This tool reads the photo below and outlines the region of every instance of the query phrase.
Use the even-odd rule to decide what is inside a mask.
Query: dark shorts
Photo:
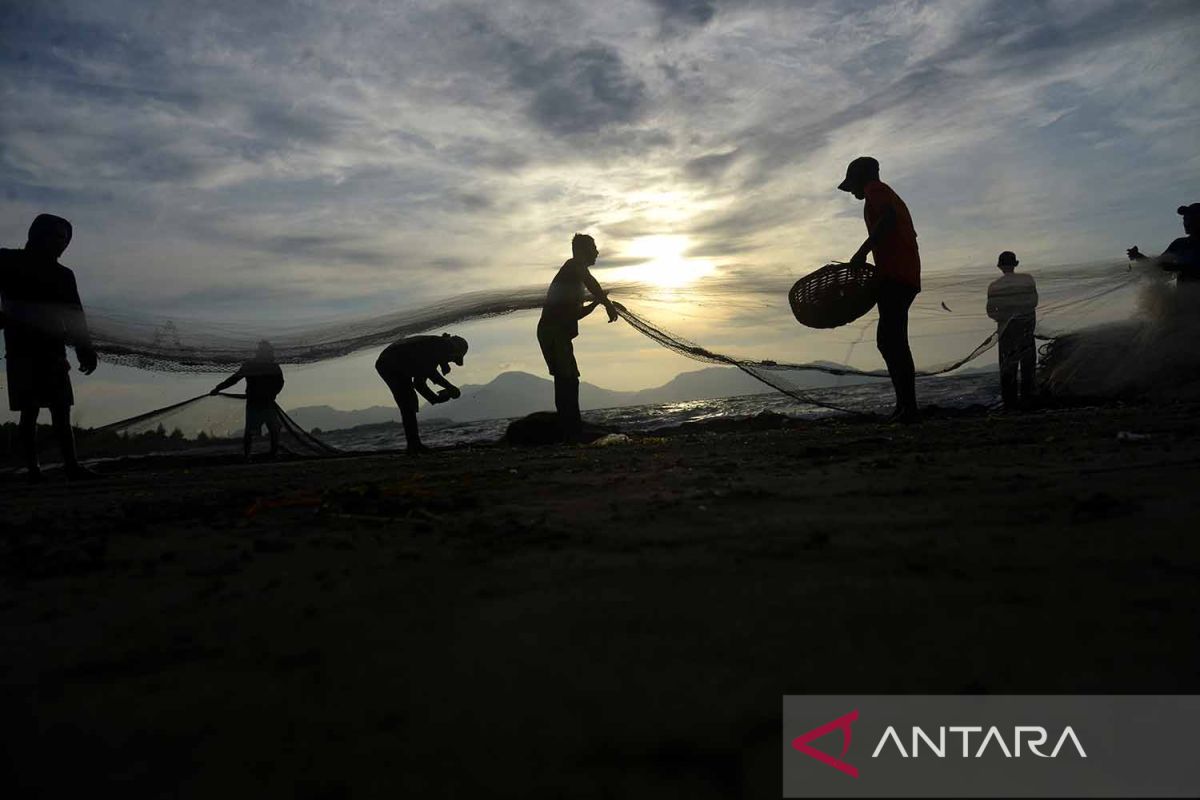
[[[415,413],[420,405],[413,384],[413,377],[408,370],[393,363],[382,363],[377,359],[376,370],[391,391],[398,406],[402,412],[409,411]]]
[[[569,333],[543,321],[539,321],[537,332],[537,337],[545,361],[550,374],[556,377],[579,377],[579,370],[574,356],[572,338]]]
[[[73,406],[74,401],[73,392],[69,376],[70,367],[65,357],[60,360],[56,358],[48,360],[9,355],[6,359],[6,367],[10,410],[17,411],[34,408],[60,408]]]

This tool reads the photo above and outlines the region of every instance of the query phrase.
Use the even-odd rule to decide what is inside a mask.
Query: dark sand
[[[1021,418],[942,418],[911,429],[859,423],[823,423],[766,431],[689,432],[607,448],[469,449],[418,459],[388,456],[246,465],[117,464],[121,476],[82,486],[4,487],[0,622],[5,770],[15,773],[16,797],[42,790],[121,788],[121,796],[480,797],[779,797],[781,694],[816,692],[1199,692],[1200,422],[1195,405],[1048,412]],[[1122,430],[1151,437],[1122,442]]]

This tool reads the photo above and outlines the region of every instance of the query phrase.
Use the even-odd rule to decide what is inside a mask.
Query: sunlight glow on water
[[[641,432],[722,418],[732,419],[749,418],[765,411],[801,418],[814,419],[840,415],[819,407],[801,404],[781,393],[771,393],[657,405],[635,406],[584,411],[583,416],[589,422],[629,432]],[[924,379],[917,382],[921,405],[935,405],[945,408],[960,408],[975,405],[992,406],[1000,400],[998,374],[986,374]],[[501,439],[511,419],[499,419],[431,426],[422,424],[421,437],[429,446],[446,446],[476,442],[494,442]],[[811,394],[822,400],[865,412],[890,412],[893,400],[891,384],[884,379],[850,386],[812,390]],[[366,450],[403,448],[403,432],[398,424],[390,428],[371,427],[366,429],[324,432],[320,438],[337,447],[350,450]]]

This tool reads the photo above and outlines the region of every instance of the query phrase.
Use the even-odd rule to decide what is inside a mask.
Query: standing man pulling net
[[[554,380],[555,404],[561,430],[565,441],[577,441],[583,429],[579,401],[579,370],[574,356],[572,340],[579,335],[578,321],[587,316],[600,304],[605,306],[610,324],[618,319],[617,309],[588,268],[596,263],[598,250],[592,236],[576,233],[572,240],[572,257],[563,264],[549,286],[537,330],[537,338],[548,369]],[[584,306],[584,289],[591,294],[593,301]]]
[[[446,333],[439,336],[418,336],[408,337],[388,346],[376,360],[376,370],[388,386],[400,410],[407,443],[407,452],[414,454],[429,452],[429,448],[421,444],[416,416],[419,408],[418,393],[431,404],[439,404],[461,396],[461,391],[443,377],[451,371],[450,362],[462,366],[469,345],[464,338]],[[431,380],[443,388],[435,393],[427,383]]]
[[[269,457],[275,458],[278,453],[281,423],[275,400],[285,384],[282,371],[275,359],[273,347],[269,341],[259,341],[255,357],[243,364],[237,372],[217,385],[210,393],[214,395],[244,379],[246,383],[246,414],[243,447],[245,460],[250,461],[253,437],[261,432],[264,424],[268,431],[270,446]]]
[[[879,162],[871,156],[855,158],[848,166],[845,178],[837,188],[865,201],[864,214],[868,236],[849,262],[856,265],[865,264],[868,253],[874,253],[878,282],[878,304],[877,346],[886,363],[896,396],[896,408],[888,421],[908,423],[919,421],[915,387],[915,367],[908,339],[908,311],[920,289],[920,261],[915,230],[907,206],[893,190],[879,179]]]
[[[10,409],[19,412],[19,436],[31,483],[42,480],[37,450],[37,421],[41,408],[49,408],[68,480],[92,478],[95,474],[78,463],[70,418],[74,397],[69,375],[70,368],[65,349],[69,344],[75,349],[82,374],[90,375],[97,364],[73,271],[57,263],[72,239],[72,225],[64,218],[42,213],[32,222],[24,250],[0,249],[0,326],[4,327]]]
[[[1177,283],[1200,286],[1200,202],[1178,207],[1177,213],[1181,215],[1186,236],[1175,239],[1157,259],[1158,264],[1166,271],[1177,272]],[[1128,257],[1132,260],[1143,260],[1148,258],[1135,246],[1127,250]]]
[[[1014,252],[1006,251],[1000,254],[997,266],[1004,274],[989,285],[987,297],[987,312],[989,317],[997,322],[999,337],[999,360],[1003,403],[1006,411],[1016,411],[1032,402],[1035,388],[1036,349],[1034,336],[1038,298],[1036,283],[1031,275],[1014,272],[1019,263]]]

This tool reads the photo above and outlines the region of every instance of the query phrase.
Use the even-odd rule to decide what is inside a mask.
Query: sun
[[[707,261],[686,257],[690,239],[685,235],[652,235],[639,237],[630,242],[622,255],[642,262],[615,271],[613,276],[623,280],[630,280],[668,288],[676,288],[688,285],[714,272],[715,266]]]

